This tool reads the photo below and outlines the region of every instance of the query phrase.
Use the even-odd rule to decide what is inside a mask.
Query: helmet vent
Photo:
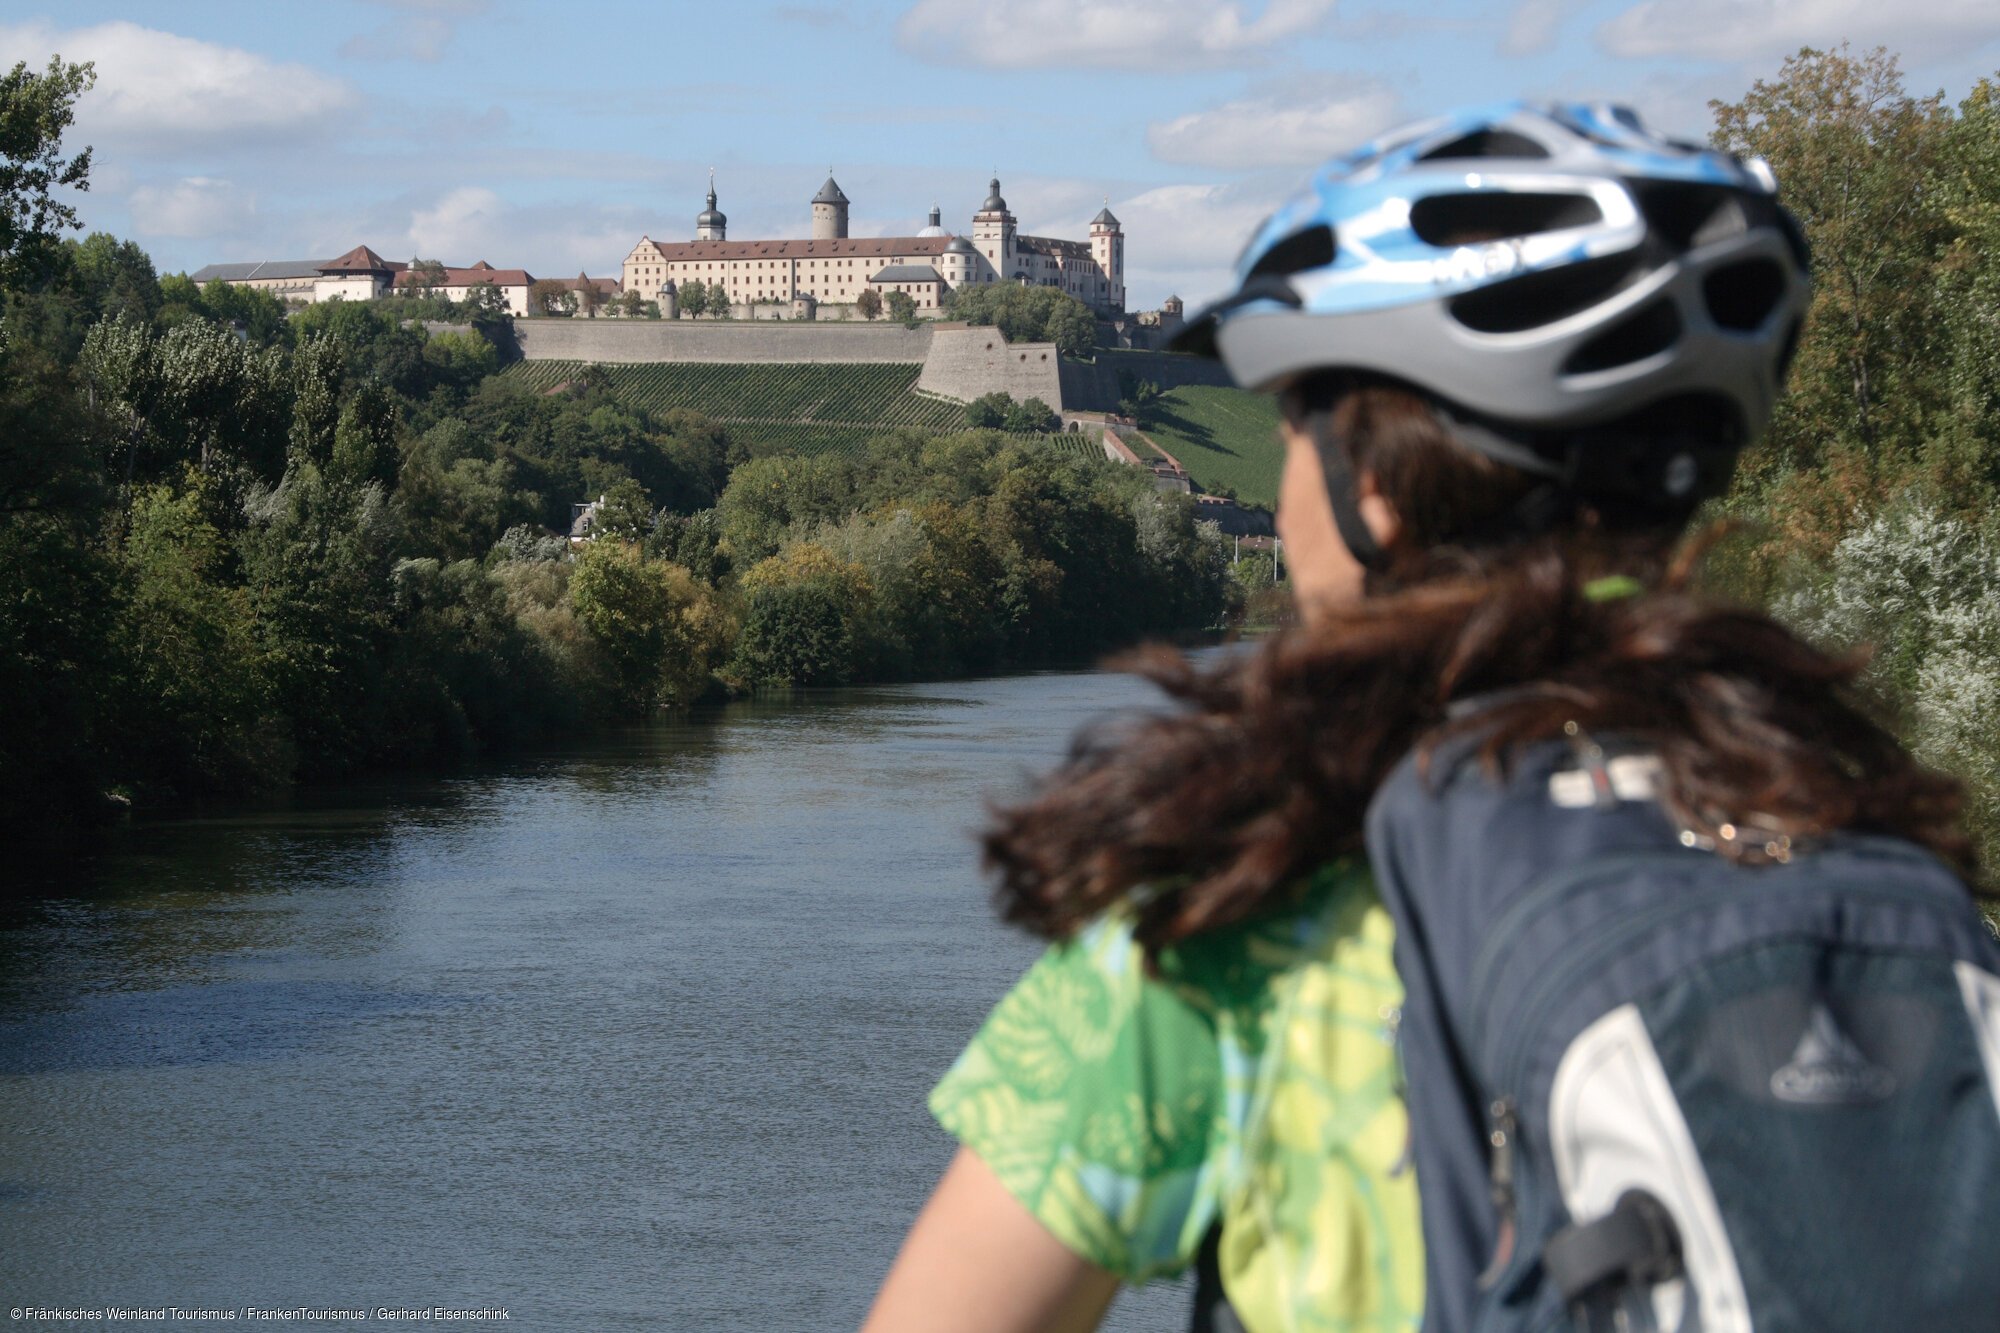
[[[1552,323],[1596,304],[1626,286],[1640,268],[1640,258],[1634,251],[1586,260],[1554,269],[1529,273],[1465,293],[1451,301],[1451,313],[1463,326],[1480,333],[1514,333]]]
[[[1727,187],[1674,182],[1646,181],[1630,183],[1639,207],[1652,231],[1678,253],[1744,232],[1750,224],[1740,192]]]
[[[1782,298],[1785,290],[1785,277],[1778,264],[1769,258],[1756,258],[1718,268],[1705,276],[1702,285],[1703,298],[1710,316],[1720,328],[1751,333],[1762,327]]]
[[[1410,227],[1425,242],[1434,246],[1452,246],[1549,232],[1601,222],[1604,216],[1594,200],[1583,194],[1481,192],[1437,195],[1418,200],[1411,208]]]
[[[1483,129],[1454,139],[1421,155],[1417,161],[1500,158],[1513,159],[1547,159],[1550,155],[1546,148],[1527,136],[1513,131],[1497,129]]]
[[[1621,320],[1580,347],[1565,361],[1562,374],[1577,375],[1608,370],[1638,362],[1668,349],[1679,339],[1683,324],[1676,309],[1668,300],[1655,300]]]
[[[1333,228],[1323,223],[1300,230],[1276,243],[1259,258],[1246,275],[1246,279],[1261,276],[1282,276],[1329,266],[1333,261],[1336,249]]]

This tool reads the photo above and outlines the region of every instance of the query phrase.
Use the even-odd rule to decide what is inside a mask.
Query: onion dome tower
[[[726,240],[726,216],[718,210],[713,168],[711,172],[705,210],[698,215],[696,240]]]
[[[1006,202],[1000,191],[1000,183],[997,176],[990,181],[988,195],[973,220],[972,239],[976,248],[992,270],[1004,277],[1013,272],[1016,219],[1008,210]]]

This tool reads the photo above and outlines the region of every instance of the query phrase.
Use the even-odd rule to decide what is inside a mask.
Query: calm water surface
[[[457,779],[392,784],[230,817],[140,823],[107,839],[100,858],[43,898],[0,917],[0,1304],[240,1306],[506,1305],[515,1328],[834,1329],[853,1327],[952,1145],[923,1112],[923,1096],[1036,948],[991,920],[967,836],[987,799],[1055,759],[1075,726],[1146,699],[1136,682],[1101,674],[1061,674],[828,694],[644,730]],[[1183,1327],[1186,1290],[1158,1287],[1123,1298],[1107,1327],[1133,1330]]]

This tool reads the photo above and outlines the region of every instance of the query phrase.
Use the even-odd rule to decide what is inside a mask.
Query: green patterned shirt
[[[1164,952],[1150,977],[1126,916],[1113,915],[1047,952],[1003,1000],[931,1096],[931,1110],[946,1130],[982,1159],[1053,1235],[1083,1257],[1133,1283],[1184,1270],[1218,1221],[1223,1287],[1250,1332],[1415,1329],[1421,1320],[1423,1263],[1415,1183],[1404,1159],[1408,1134],[1390,1029],[1402,992],[1391,959],[1392,929],[1364,870],[1341,862],[1314,876],[1295,908],[1192,940]]]

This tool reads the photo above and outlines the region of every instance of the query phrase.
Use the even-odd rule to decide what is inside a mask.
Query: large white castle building
[[[934,206],[925,227],[907,237],[849,238],[849,201],[831,175],[811,200],[811,235],[806,239],[730,240],[711,180],[705,208],[697,217],[693,241],[661,242],[643,236],[623,262],[623,290],[660,300],[663,313],[672,312],[679,288],[690,282],[723,286],[734,306],[790,302],[804,315],[820,306],[851,307],[864,290],[908,293],[921,316],[941,315],[948,292],[972,285],[1008,282],[1059,288],[1105,315],[1123,312],[1125,300],[1123,234],[1107,205],[1091,222],[1088,242],[1022,235],[995,178],[967,236],[947,233]]]

